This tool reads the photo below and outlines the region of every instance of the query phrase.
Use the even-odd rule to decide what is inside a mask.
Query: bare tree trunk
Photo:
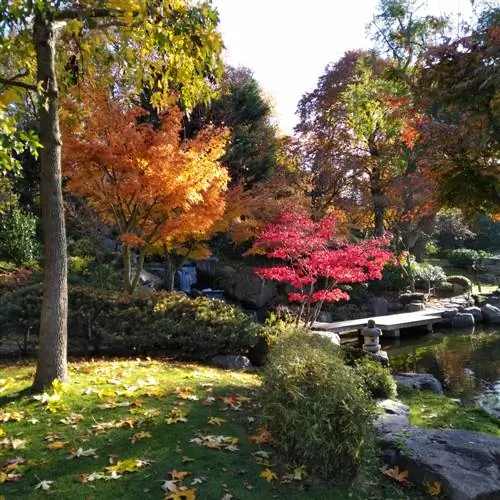
[[[131,279],[131,249],[127,245],[123,245],[122,248],[123,269],[124,291],[130,295],[133,291]]]
[[[168,252],[164,252],[164,256],[165,278],[164,283],[167,291],[173,291],[174,289],[175,278],[175,274],[177,270],[176,266],[172,258]]]
[[[49,6],[45,5],[36,9],[34,24],[34,40],[37,59],[37,79],[42,89],[44,101],[40,107],[40,141],[43,146],[40,151],[41,169],[41,202],[44,238],[44,281],[40,325],[39,347],[36,372],[32,390],[39,391],[51,384],[54,379],[66,380],[68,375],[67,370],[67,314],[68,306],[66,233],[65,229],[61,166],[61,142],[58,113],[58,92],[55,68],[56,34]]]

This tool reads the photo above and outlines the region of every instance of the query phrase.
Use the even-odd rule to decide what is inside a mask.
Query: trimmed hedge
[[[342,351],[327,339],[317,336],[299,334],[284,338],[272,348],[263,372],[263,381],[260,399],[262,404],[263,422],[271,433],[278,448],[288,462],[306,465],[313,472],[325,478],[345,480],[355,475],[362,461],[365,444],[372,432],[371,423],[374,413],[374,406],[362,379],[355,370],[344,363]]]
[[[464,276],[458,275],[452,275],[454,276],[449,276],[446,278],[446,282],[453,284],[459,285],[461,287],[466,291],[468,291],[472,290],[472,283],[470,279]]]
[[[70,352],[144,353],[156,350],[166,350],[180,359],[201,360],[220,354],[244,354],[258,342],[262,328],[239,309],[226,303],[202,297],[192,299],[183,295],[164,292],[155,292],[130,296],[121,293],[80,287],[69,287],[68,341]],[[40,284],[15,290],[0,297],[0,322],[3,336],[22,338],[27,330],[36,337],[39,328],[42,288]]]
[[[485,251],[470,249],[463,248],[459,249],[450,250],[447,254],[447,258],[451,265],[460,268],[466,269],[471,267],[475,262],[477,260],[481,258],[490,256],[491,254]]]

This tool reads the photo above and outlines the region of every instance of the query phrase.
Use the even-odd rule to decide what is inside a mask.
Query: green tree
[[[27,91],[33,95],[38,111],[41,171],[41,201],[44,236],[44,286],[37,368],[33,388],[39,390],[56,379],[67,380],[67,271],[66,238],[61,180],[61,139],[59,127],[59,98],[64,89],[84,78],[95,79],[112,84],[115,91],[126,94],[147,84],[156,91],[151,96],[151,103],[159,108],[169,104],[173,98],[170,91],[182,83],[180,94],[188,109],[199,99],[208,99],[211,93],[206,77],[219,74],[221,41],[217,28],[218,17],[209,2],[193,4],[188,0],[93,0],[86,1],[38,0],[0,0],[0,66],[6,70],[0,80],[1,110],[13,109]],[[2,120],[3,132],[12,133],[17,116],[9,115],[8,120]],[[9,165],[8,157],[0,155],[4,166]]]

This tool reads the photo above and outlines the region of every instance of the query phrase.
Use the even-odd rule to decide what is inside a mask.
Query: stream
[[[451,397],[458,398],[464,402],[477,402],[490,413],[500,418],[500,329],[478,328],[474,330],[461,330],[457,331],[445,330],[426,335],[417,335],[413,333],[403,333],[401,339],[389,339],[382,337],[382,348],[388,352],[392,371],[431,373],[442,383],[445,393]]]

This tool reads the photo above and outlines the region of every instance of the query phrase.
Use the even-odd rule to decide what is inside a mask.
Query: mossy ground
[[[183,479],[176,480],[174,487],[185,486],[197,499],[268,499],[275,498],[298,499],[409,499],[426,498],[421,485],[402,487],[379,473],[380,464],[374,448],[368,455],[368,459],[354,484],[324,483],[300,473],[293,479],[294,468],[303,464],[284,464],[270,444],[257,443],[259,434],[257,389],[261,383],[258,374],[230,372],[189,364],[147,360],[101,360],[70,363],[71,385],[49,390],[50,401],[41,401],[28,394],[15,395],[29,387],[35,366],[25,363],[0,365],[0,417],[1,469],[6,460],[20,457],[24,460],[12,472],[20,475],[19,480],[0,484],[0,496],[7,500],[51,497],[59,499],[157,499],[170,497],[162,489],[163,482],[190,473]],[[206,435],[231,437],[238,449],[208,448],[190,440]],[[92,473],[106,474],[106,466],[131,463],[132,472],[120,474],[120,478],[81,482]],[[259,475],[268,468],[277,478],[269,481]],[[34,487],[42,481],[53,481],[47,491]],[[186,418],[186,422],[168,423],[168,418]],[[142,432],[142,439],[132,438]]]
[[[481,408],[476,405],[470,404],[463,404],[459,400],[451,398],[428,391],[422,391],[400,388],[398,396],[402,401],[410,407],[410,423],[418,427],[431,428],[439,428],[462,429],[491,434],[500,437],[500,420],[490,415]]]

